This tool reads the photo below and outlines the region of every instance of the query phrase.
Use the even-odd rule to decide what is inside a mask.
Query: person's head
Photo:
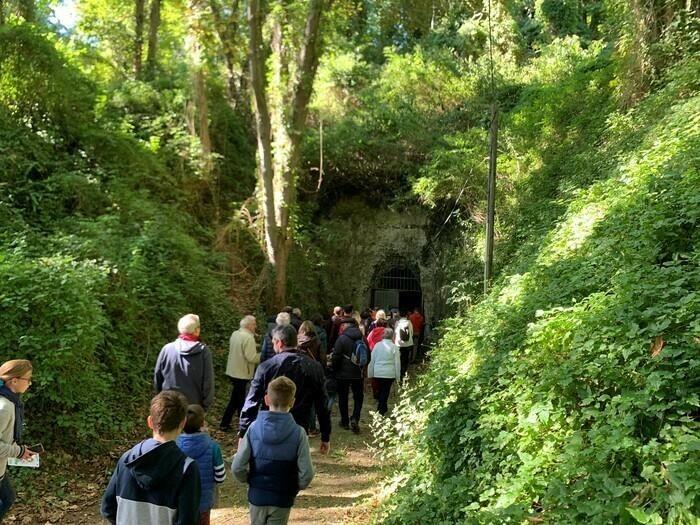
[[[271,335],[274,349],[277,354],[286,348],[295,348],[297,345],[297,333],[295,329],[292,325],[288,324],[286,325],[277,325],[272,331]]]
[[[333,309],[333,315],[338,316],[342,315],[343,311],[342,307],[340,306],[335,306]]]
[[[284,326],[289,325],[291,321],[291,317],[289,313],[285,312],[281,312],[277,315],[276,320],[276,325],[280,326]]]
[[[240,324],[240,328],[245,329],[249,331],[254,333],[256,329],[257,325],[256,318],[252,315],[246,315],[241,319]]]
[[[376,313],[376,319],[377,321],[381,319],[386,320],[387,318],[386,313],[383,309],[379,309]]]
[[[204,425],[205,413],[202,407],[197,404],[190,404],[187,408],[186,421],[184,429],[184,433],[191,434],[199,432]]]
[[[384,331],[382,335],[382,339],[388,340],[392,340],[393,338],[394,332],[391,328],[387,327]]]
[[[306,320],[300,326],[298,334],[299,336],[306,335],[317,336],[314,324],[312,321]]]
[[[376,321],[376,326],[379,327],[387,327],[388,325],[387,319],[385,318],[378,318]]]
[[[302,314],[301,310],[298,308],[294,308],[292,311],[292,315],[297,316],[295,317],[301,318]]]
[[[365,320],[371,318],[370,310],[366,309],[362,311],[360,315],[361,319]]]
[[[394,308],[391,309],[392,318],[397,318],[401,315],[399,315],[399,310]]]
[[[265,396],[265,402],[272,412],[288,412],[292,407],[294,403],[296,391],[296,385],[292,380],[284,376],[279,376],[268,384],[267,392]]]
[[[293,312],[293,308],[290,306],[286,306],[281,309],[281,312],[283,312],[287,313],[291,315]]]
[[[171,440],[176,438],[182,431],[185,425],[188,407],[188,403],[186,397],[180,392],[172,390],[164,390],[155,396],[152,400],[150,406],[150,411],[147,422],[149,427],[153,430],[153,434],[154,438],[164,440]]]
[[[311,317],[311,320],[315,326],[321,326],[323,323],[323,319],[321,315],[317,313]]]
[[[349,304],[343,307],[343,313],[347,316],[351,316],[354,310],[354,309],[353,305]]]
[[[198,315],[194,314],[187,314],[178,320],[178,330],[180,334],[187,334],[197,336],[200,334],[200,319]]]
[[[28,389],[32,382],[33,367],[30,361],[23,359],[15,359],[3,363],[0,367],[0,378],[8,388],[15,393],[24,393]]]

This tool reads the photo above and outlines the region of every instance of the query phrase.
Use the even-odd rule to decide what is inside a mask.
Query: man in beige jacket
[[[245,400],[247,387],[255,372],[255,367],[260,361],[260,354],[257,350],[254,335],[256,328],[256,320],[254,316],[248,314],[240,322],[240,328],[231,335],[229,352],[226,370],[226,375],[231,379],[232,385],[231,396],[220,423],[220,429],[226,431],[231,429],[231,422],[234,415],[239,415]]]

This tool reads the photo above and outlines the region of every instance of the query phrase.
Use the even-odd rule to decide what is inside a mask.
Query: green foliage
[[[467,312],[443,323],[443,337],[433,352],[431,368],[402,399],[396,417],[378,426],[382,454],[397,465],[377,517],[382,523],[587,523],[648,523],[693,524],[700,518],[700,449],[699,396],[700,272],[698,244],[700,213],[700,112],[695,59],[677,65],[666,86],[629,114],[615,111],[610,102],[614,86],[608,58],[594,55],[559,75],[536,75],[506,119],[507,167],[520,161],[520,172],[507,172],[523,195],[508,204],[502,223],[510,233],[501,241],[509,260],[492,292]]]
[[[0,87],[0,216],[3,220],[0,232],[0,303],[9,325],[0,338],[1,360],[26,356],[34,362],[35,382],[27,397],[29,433],[70,448],[101,447],[99,438],[129,427],[130,407],[150,395],[150,374],[160,346],[175,337],[177,318],[190,311],[201,315],[205,341],[216,345],[228,336],[233,310],[228,295],[228,281],[221,276],[227,259],[211,248],[213,234],[197,221],[207,215],[187,185],[190,178],[172,168],[189,155],[180,145],[184,141],[171,104],[178,100],[176,89],[160,97],[147,83],[128,83],[106,103],[99,90],[62,56],[45,36],[23,27],[0,28]],[[45,433],[46,423],[54,424],[58,432]]]

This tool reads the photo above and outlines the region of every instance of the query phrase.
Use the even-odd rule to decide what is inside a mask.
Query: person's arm
[[[213,457],[214,479],[215,483],[219,484],[224,482],[226,476],[226,472],[225,465],[220,447],[217,443],[213,443]]]
[[[253,378],[243,407],[240,414],[239,425],[239,437],[242,438],[250,425],[256,419],[259,408],[259,402],[263,399],[265,392],[265,379],[264,375],[267,367],[262,366],[257,369]]]
[[[373,350],[370,355],[371,355],[370,361],[367,368],[367,377],[369,378],[373,378],[374,376],[374,368],[376,360],[376,355],[379,350],[378,348],[377,351]],[[376,344],[375,347],[376,349]]]
[[[162,364],[164,352],[164,349],[162,349],[158,356],[154,371],[154,379],[153,383],[154,387],[154,392],[157,394],[161,392],[163,384],[164,378],[162,371]]]
[[[336,372],[340,370],[343,357],[343,348],[342,341],[339,337],[335,343],[332,354],[331,359],[333,368]]]
[[[253,364],[260,364],[261,354],[257,353],[256,350],[255,340],[252,335],[249,337],[247,337],[243,344],[243,349],[244,355],[247,361]]]
[[[400,359],[400,352],[397,346],[394,350],[394,354],[395,378],[398,380],[400,377],[401,366]]]
[[[203,369],[202,392],[202,406],[206,412],[212,404],[214,400],[215,389],[214,384],[214,372],[212,356],[208,347],[205,347],[203,354]]]
[[[299,489],[304,489],[308,487],[314,477],[315,473],[310,454],[310,448],[307,434],[300,426],[300,437],[297,452],[298,481]]]
[[[13,441],[9,442],[0,441],[0,457],[5,458],[18,458],[24,455],[25,448],[19,445]],[[9,430],[10,425],[13,425],[13,421],[12,417],[14,413],[14,406],[10,406],[5,410],[0,410],[0,428],[3,434]],[[8,433],[12,433],[11,429]]]
[[[239,447],[233,458],[231,467],[232,473],[235,479],[242,483],[247,483],[248,480],[249,466],[251,455],[251,450],[249,442],[249,437],[245,436],[243,439],[239,440]]]
[[[200,519],[199,510],[201,495],[201,484],[199,470],[196,461],[191,461],[186,470],[183,477],[178,496],[177,512],[174,525],[197,525]]]
[[[119,474],[121,460],[119,460],[114,471],[103,496],[100,511],[103,517],[113,525],[116,523],[117,505],[117,482]]]

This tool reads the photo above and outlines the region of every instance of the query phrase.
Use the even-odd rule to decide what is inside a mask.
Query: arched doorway
[[[401,257],[393,257],[386,261],[375,274],[371,290],[371,305],[385,309],[398,308],[402,311],[408,311],[416,307],[422,307],[422,293],[418,268],[408,265]]]

